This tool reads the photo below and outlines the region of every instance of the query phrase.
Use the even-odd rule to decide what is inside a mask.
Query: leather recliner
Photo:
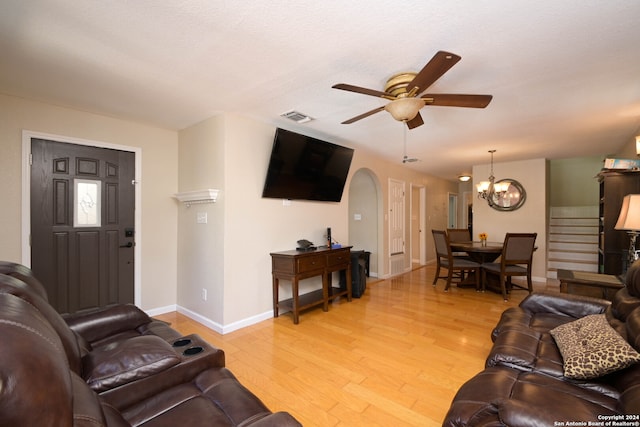
[[[465,383],[456,394],[444,422],[443,426],[497,426],[554,425],[558,422],[600,422],[606,417],[610,420],[624,420],[624,415],[637,415],[640,411],[640,364],[636,363],[624,369],[595,378],[579,379],[565,377],[563,357],[550,331],[557,327],[592,314],[605,314],[607,321],[636,351],[640,351],[640,262],[636,262],[627,273],[625,281],[626,287],[618,291],[612,302],[598,299],[567,294],[547,293],[535,293],[525,298],[519,306],[505,310],[491,335],[494,343],[486,362],[485,369]]]
[[[167,426],[182,425],[205,426],[300,426],[294,418],[283,412],[272,413],[259,399],[243,386],[224,365],[224,353],[195,335],[183,337],[176,331],[166,340],[159,335],[132,333],[126,328],[116,327],[117,332],[110,331],[98,314],[100,310],[93,313],[93,323],[101,324],[110,341],[93,348],[75,331],[70,328],[62,318],[38,293],[37,289],[13,276],[0,274],[0,338],[4,343],[0,347],[0,425],[77,426]]]

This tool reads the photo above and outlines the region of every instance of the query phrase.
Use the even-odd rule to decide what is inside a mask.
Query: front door
[[[107,305],[113,303],[134,303],[134,247],[135,153],[131,152],[51,141],[33,138],[31,142],[31,268],[46,288],[51,305],[60,312],[74,312],[82,309]]]

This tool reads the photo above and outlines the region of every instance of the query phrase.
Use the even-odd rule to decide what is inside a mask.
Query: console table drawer
[[[350,251],[341,251],[337,253],[332,253],[327,255],[327,266],[331,267],[336,266],[343,265],[350,262]]]
[[[287,274],[292,275],[296,274],[296,263],[294,258],[288,257],[277,257],[273,256],[272,259],[272,271],[275,273]]]
[[[306,257],[298,259],[297,273],[303,273],[320,269],[323,269],[325,266],[325,256],[314,256],[312,257]]]

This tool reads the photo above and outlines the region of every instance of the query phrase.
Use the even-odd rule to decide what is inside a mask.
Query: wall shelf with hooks
[[[193,204],[215,203],[219,192],[219,190],[215,189],[206,189],[202,190],[198,190],[177,193],[173,195],[179,202],[184,203],[188,208]]]

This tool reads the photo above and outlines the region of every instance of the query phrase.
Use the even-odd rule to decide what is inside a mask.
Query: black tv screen
[[[325,201],[340,202],[354,151],[355,150],[278,128],[275,135],[262,197],[283,199]]]

